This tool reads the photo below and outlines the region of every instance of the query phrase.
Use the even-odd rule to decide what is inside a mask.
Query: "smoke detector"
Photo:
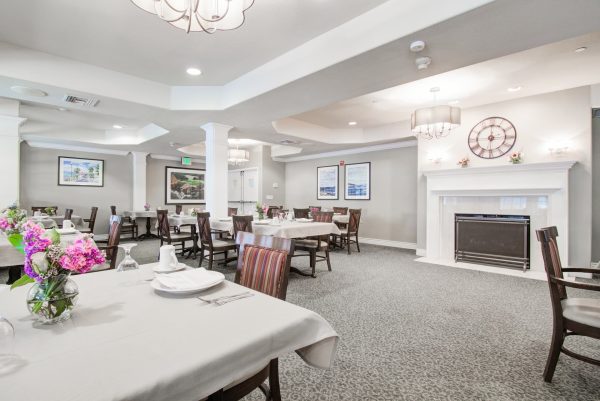
[[[418,70],[422,70],[427,69],[431,62],[432,61],[430,57],[420,57],[415,60],[416,65]]]
[[[410,45],[410,51],[416,53],[421,52],[425,47],[425,42],[421,40],[416,40],[418,41],[413,41]]]

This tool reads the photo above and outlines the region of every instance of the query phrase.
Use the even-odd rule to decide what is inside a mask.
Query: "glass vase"
[[[44,324],[52,324],[67,320],[71,317],[71,312],[77,302],[79,292],[77,284],[70,278],[70,274],[59,274],[38,283],[34,283],[27,295],[27,305],[30,312],[38,321]]]

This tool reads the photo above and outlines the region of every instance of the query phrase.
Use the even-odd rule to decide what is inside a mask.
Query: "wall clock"
[[[502,156],[509,152],[513,147],[516,141],[517,133],[513,124],[505,118],[499,117],[491,117],[485,119],[474,126],[469,135],[468,140],[469,147],[473,154],[481,158],[488,159],[494,159]]]

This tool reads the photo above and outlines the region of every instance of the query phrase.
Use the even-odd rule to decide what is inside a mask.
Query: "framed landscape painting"
[[[104,160],[58,156],[58,185],[65,186],[82,186],[103,187],[104,183]]]
[[[345,164],[345,200],[370,200],[370,162],[363,163]]]
[[[339,177],[339,168],[336,164],[335,166],[329,166],[317,167],[317,184],[318,188],[317,197],[318,200],[335,200],[339,199],[338,187]]]
[[[205,203],[205,170],[174,167],[166,167],[165,187],[165,204],[200,204]]]

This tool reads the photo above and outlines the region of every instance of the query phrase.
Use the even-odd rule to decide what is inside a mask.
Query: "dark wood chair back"
[[[536,236],[541,245],[542,254],[549,285],[553,309],[559,308],[557,309],[562,312],[562,309],[560,301],[567,298],[566,288],[557,282],[553,282],[552,278],[556,278],[563,279],[562,267],[557,242],[558,231],[556,227],[552,226],[536,230]]]
[[[169,223],[168,218],[168,210],[164,209],[157,209],[157,216],[158,232],[160,239],[161,237],[161,242],[164,241],[170,244],[171,242],[171,235]]]
[[[89,230],[93,233],[97,216],[98,208],[99,207],[92,207],[91,210],[90,217],[88,221],[88,226]],[[119,223],[121,223],[121,221],[119,218]]]
[[[284,300],[286,298],[291,259],[294,245],[293,240],[269,236],[259,236],[245,232],[240,232],[236,239],[239,255],[235,279],[235,283],[239,284],[263,293]]]
[[[116,206],[110,206],[111,211],[111,215],[117,215],[117,213]]]
[[[252,226],[253,216],[241,216],[233,215],[232,218],[233,220],[234,238],[236,238],[239,232],[248,232],[252,233]]]
[[[348,233],[358,233],[360,223],[361,213],[361,209],[349,209],[350,219],[349,217],[348,229]]]
[[[180,204],[179,204],[175,206],[175,213],[179,215],[182,211],[183,210],[183,206]]]
[[[333,212],[335,213],[339,213],[343,215],[347,215],[348,213],[348,207],[333,207]]]
[[[267,217],[271,219],[275,218],[278,214],[283,208],[281,205],[281,207],[275,206],[269,206],[267,212]]]
[[[294,218],[298,219],[299,218],[308,218],[309,216],[310,209],[301,209],[293,208]]]
[[[118,215],[111,218],[108,240],[108,245],[106,249],[106,257],[110,262],[110,270],[115,268],[118,251],[118,246],[120,241],[121,223],[121,219]]]
[[[333,212],[314,211],[316,212],[312,212],[312,217],[315,222],[319,222],[330,223],[334,220],[333,219],[334,212]]]
[[[64,220],[71,220],[73,212],[73,209],[67,208],[65,209]]]
[[[238,208],[229,207],[228,210],[228,215],[229,217],[234,216],[238,214]]]
[[[210,225],[210,212],[203,212],[201,213],[197,213],[197,223],[199,231],[199,238],[202,245],[207,245],[210,250],[213,246],[212,235]]]
[[[311,212],[320,211],[322,210],[321,206],[309,206],[308,208]]]

